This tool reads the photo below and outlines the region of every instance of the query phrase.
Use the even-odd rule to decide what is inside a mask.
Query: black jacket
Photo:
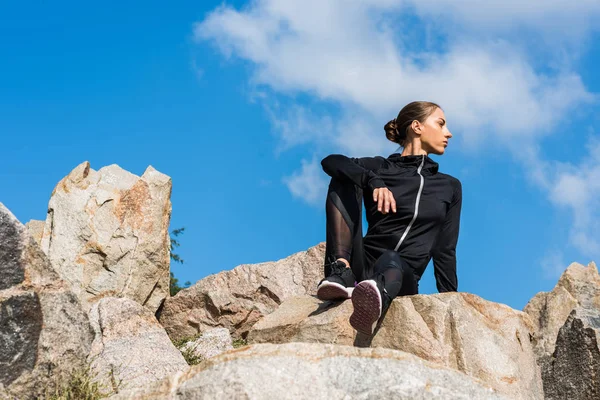
[[[456,254],[462,199],[462,188],[459,180],[449,175],[438,172],[438,164],[425,155],[413,156],[405,156],[395,153],[387,158],[379,157],[351,158],[341,155],[331,155],[322,160],[322,166],[325,172],[333,178],[347,182],[351,182],[363,189],[366,219],[368,223],[368,230],[364,238],[364,249],[367,262],[371,265],[387,250],[397,250],[400,255],[412,268],[417,279],[421,277],[432,256],[434,261],[434,272],[438,290],[444,292],[457,290]],[[383,214],[379,212],[372,196],[373,189],[386,186],[393,194],[398,208],[396,213]]]

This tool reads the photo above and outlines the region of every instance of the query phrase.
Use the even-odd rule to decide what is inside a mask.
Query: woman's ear
[[[411,124],[411,128],[414,133],[418,135],[420,135],[423,127],[421,123],[417,120],[413,120]]]

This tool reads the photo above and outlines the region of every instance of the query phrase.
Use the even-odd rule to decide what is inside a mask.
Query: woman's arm
[[[362,188],[369,188],[373,190],[377,188],[382,188],[386,186],[382,179],[373,172],[382,167],[386,159],[382,157],[351,158],[338,154],[332,154],[323,159],[321,163],[324,171],[332,178],[347,182],[351,182]]]
[[[460,181],[454,180],[453,184],[454,188],[453,198],[448,208],[444,222],[436,240],[432,253],[434,264],[434,272],[437,288],[440,293],[457,291],[458,284],[456,270],[456,247],[458,239],[462,201],[462,187]]]

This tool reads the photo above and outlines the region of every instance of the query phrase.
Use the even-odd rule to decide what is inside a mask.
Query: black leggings
[[[344,183],[332,178],[329,188],[326,203],[326,260],[344,258],[349,261],[353,272],[358,281],[375,278],[379,274],[383,274],[385,281],[385,288],[391,298],[401,295],[410,295],[418,293],[418,286],[412,268],[393,250],[386,251],[370,266],[366,259],[362,239],[362,190],[351,183]],[[325,276],[329,276],[330,272],[326,261],[325,266]]]

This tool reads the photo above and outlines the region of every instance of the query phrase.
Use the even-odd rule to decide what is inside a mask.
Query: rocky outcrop
[[[600,349],[598,340],[600,333],[600,276],[595,264],[591,263],[586,267],[580,264],[574,263],[567,268],[552,291],[538,293],[526,306],[524,311],[529,314],[537,325],[534,336],[535,351],[541,368],[545,394],[547,399],[582,399],[600,398]]]
[[[170,242],[168,230],[171,211],[171,179],[149,166],[141,178],[113,165],[94,171],[85,161],[58,183],[51,197],[41,242],[42,248],[61,277],[69,283],[86,308],[102,297],[126,297],[134,300],[155,312],[169,293],[169,250]]]
[[[41,244],[43,233],[45,226],[45,221],[33,220],[28,221],[25,225],[31,237],[35,240],[37,244],[41,246]]]
[[[231,337],[228,329],[224,328],[214,328],[205,332],[198,338],[188,342],[183,345],[180,350],[183,352],[189,352],[199,359],[204,360],[213,357],[226,351],[234,349]]]
[[[546,399],[564,399],[577,400],[600,399],[600,314],[598,310],[585,313],[580,310],[573,310],[565,323],[560,329],[557,337],[555,351],[551,360],[547,364],[544,372],[544,387]]]
[[[0,393],[7,397],[23,399],[36,398],[53,389],[54,385],[63,381],[73,371],[84,367],[93,337],[87,318],[77,298],[66,283],[62,281],[26,228],[0,202]]]
[[[420,295],[397,298],[393,302],[375,335],[371,338],[357,336],[347,321],[353,309],[350,300],[340,303],[322,302],[315,298],[306,296],[291,299],[282,304],[278,310],[267,316],[253,327],[248,337],[250,343],[316,342],[378,347],[401,350],[413,354],[431,362],[457,370],[482,381],[510,398],[517,399],[543,399],[540,373],[530,340],[530,335],[533,325],[528,316],[507,306],[487,301],[469,293],[445,293],[434,295]]]
[[[128,392],[117,395],[113,399],[279,399],[287,398],[302,399],[404,399],[409,400],[442,399],[506,399],[481,382],[456,371],[427,362],[407,353],[386,349],[362,349],[353,347],[319,344],[293,343],[282,345],[267,344],[250,346],[225,353],[206,361],[184,373],[136,392]]]
[[[323,273],[324,243],[276,262],[245,265],[206,278],[169,299],[169,260],[170,178],[149,167],[140,179],[115,165],[94,171],[84,162],[63,179],[53,192],[46,221],[30,221],[25,227],[0,203],[0,399],[28,399],[45,397],[79,372],[89,372],[106,388],[120,392],[113,398],[180,399],[203,398],[441,398],[582,399],[600,398],[600,276],[595,265],[571,264],[552,291],[536,295],[522,312],[463,292],[396,298],[373,337],[358,336],[347,321],[352,311],[352,302],[321,302],[312,296]],[[247,339],[252,345],[233,350],[231,337]],[[196,337],[182,347],[185,358],[170,340],[182,340]],[[185,360],[201,363],[191,369]]]
[[[577,308],[588,309],[600,309],[600,276],[595,264],[591,263],[586,267],[577,263],[572,263],[565,271],[554,288],[551,292],[541,292],[535,295],[524,308],[525,312],[530,315],[536,326],[534,337],[535,349],[539,357],[551,356],[554,352],[556,340],[559,331],[573,310]]]
[[[100,300],[91,307],[89,318],[95,333],[95,337],[89,357],[91,368],[101,385],[115,390],[140,387],[187,369],[188,365],[180,352],[173,344],[152,313],[133,300],[122,298],[105,298]]]
[[[160,321],[172,339],[176,340],[192,337],[211,328],[218,327],[228,328],[234,338],[245,337],[250,328],[262,317],[272,312],[285,300],[294,296],[314,293],[323,273],[323,265],[325,245],[322,243],[306,251],[297,253],[279,261],[248,265],[241,265],[231,270],[212,275],[201,280],[191,287],[180,291],[177,295],[166,300],[159,316]]]

